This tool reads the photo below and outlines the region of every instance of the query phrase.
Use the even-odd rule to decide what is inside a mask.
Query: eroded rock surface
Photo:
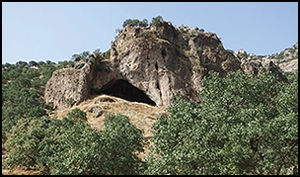
[[[124,80],[141,91],[158,106],[168,106],[172,98],[176,95],[181,95],[199,101],[196,93],[202,88],[201,79],[211,70],[219,72],[220,76],[225,76],[227,72],[243,69],[247,72],[252,72],[254,67],[245,60],[242,65],[241,59],[232,52],[225,50],[219,38],[213,33],[205,33],[195,28],[190,28],[183,26],[176,28],[170,23],[165,22],[145,28],[127,26],[121,30],[116,40],[112,42],[110,50],[110,57],[104,60],[91,63],[86,61],[75,65],[77,67],[55,71],[46,86],[45,97],[46,102],[52,102],[55,107],[59,109],[67,107],[67,99],[73,99],[77,104],[88,98],[92,94],[101,94],[102,91],[113,87],[116,80]],[[127,90],[123,94],[129,94]],[[139,95],[136,97],[143,97]]]

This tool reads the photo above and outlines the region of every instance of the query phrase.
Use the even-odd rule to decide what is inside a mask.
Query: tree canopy
[[[173,103],[168,110],[169,114],[164,116],[160,116],[153,126],[154,132],[154,137],[152,141],[155,147],[153,154],[149,159],[149,166],[146,172],[148,174],[170,174],[181,175],[185,174],[214,175],[219,174],[223,175],[234,174],[294,174],[298,167],[298,75],[294,74],[289,77],[292,84],[287,84],[281,81],[274,75],[270,73],[264,73],[257,76],[244,74],[240,72],[230,73],[224,78],[219,77],[217,73],[210,72],[208,77],[204,79],[205,87],[200,93],[200,97],[204,103],[200,104],[180,98],[175,99]]]

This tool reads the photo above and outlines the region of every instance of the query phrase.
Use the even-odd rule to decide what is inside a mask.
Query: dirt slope
[[[106,115],[110,113],[119,113],[129,117],[130,122],[143,131],[143,135],[146,137],[152,136],[151,129],[152,124],[156,121],[157,116],[162,113],[164,113],[164,107],[152,106],[147,104],[136,102],[131,102],[117,97],[106,95],[97,95],[99,96],[94,96],[78,105],[68,108],[54,112],[52,115],[57,115],[58,119],[62,119],[63,117],[67,117],[67,114],[73,109],[78,108],[83,111],[87,113],[87,121],[91,126],[91,127],[99,130],[104,127],[104,120]],[[88,110],[95,109],[96,108],[101,110],[101,116],[95,118],[95,113]]]

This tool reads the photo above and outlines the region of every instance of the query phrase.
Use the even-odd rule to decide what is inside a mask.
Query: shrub
[[[66,101],[67,105],[69,108],[73,106],[76,102],[73,98],[68,98]]]
[[[152,20],[151,25],[155,25],[154,26],[158,25],[158,24],[163,22],[164,21],[162,17],[163,16],[158,15],[157,17],[153,17]]]
[[[70,112],[68,114],[68,118],[73,120],[76,121],[85,121],[87,120],[86,113],[83,111],[77,108],[74,109]]]
[[[203,49],[202,51],[202,47],[198,47],[197,50],[198,55],[201,60]]]
[[[128,19],[124,21],[122,26],[125,27],[128,25],[138,27],[147,27],[148,25],[148,21],[145,19],[142,20],[144,21],[141,21],[137,19]]]

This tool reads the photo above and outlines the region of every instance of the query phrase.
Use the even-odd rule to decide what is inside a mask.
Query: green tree
[[[29,62],[29,66],[32,67],[38,67],[38,63],[36,61],[32,60]]]
[[[83,58],[87,58],[91,53],[88,51],[83,51],[81,54],[81,55]]]
[[[93,57],[92,58],[90,57],[90,61],[93,61],[91,59],[94,59],[94,62],[91,63],[95,63],[97,59],[98,63],[99,62],[104,58],[102,53],[99,48],[97,50],[96,48],[93,52]]]
[[[96,56],[101,54],[101,50],[98,48],[99,49],[95,49],[93,52],[94,56],[95,54]]]
[[[14,126],[13,126],[10,134],[8,134],[6,144],[5,142],[5,147],[9,152],[9,158],[4,161],[4,167],[8,167],[12,170],[18,166],[22,166],[26,168],[34,167],[35,165],[39,163],[39,159],[42,158],[40,152],[40,148],[42,150],[41,143],[46,135],[47,137],[46,130],[48,127],[48,121],[46,117],[40,117],[42,118],[19,119],[18,123]]]
[[[200,31],[198,32],[204,33],[206,31],[202,28],[198,30]]]
[[[139,130],[129,122],[128,118],[122,115],[107,115],[104,122],[105,130],[99,131],[92,130],[88,124],[79,122],[70,122],[70,119],[64,119],[65,123],[63,124],[65,128],[61,132],[62,134],[58,136],[56,143],[58,145],[56,148],[56,153],[50,160],[49,164],[50,174],[55,174],[72,175],[76,174],[85,175],[92,175],[96,174],[98,175],[121,174],[139,174],[144,168],[144,163],[134,154],[143,150],[141,145],[142,137],[141,131]],[[72,123],[72,126],[66,125]]]
[[[83,51],[82,53],[78,54],[74,54],[71,56],[71,60],[74,61],[79,61],[87,58],[88,56],[89,54],[90,56],[90,52],[88,51]]]
[[[26,72],[22,73],[25,75],[23,76],[31,80],[36,78],[40,76],[40,74],[39,70],[31,68],[29,68]]]
[[[147,27],[148,25],[148,20],[146,19],[144,19],[141,21],[137,19],[128,19],[124,21],[122,26],[125,27],[128,25],[138,27]]]
[[[43,88],[51,77],[52,75],[52,74],[57,68],[54,63],[49,62],[51,63],[47,64],[41,65],[40,70],[40,74],[41,78],[36,78],[39,79],[40,79],[41,83],[40,84]]]
[[[261,73],[257,76],[251,74],[247,75],[239,71],[235,73],[229,73],[226,77],[222,78],[216,73],[210,72],[208,77],[203,80],[205,87],[199,94],[204,104],[200,104],[190,101],[186,101],[181,98],[176,99],[168,110],[169,114],[164,116],[160,116],[153,127],[154,131],[154,137],[152,141],[155,145],[154,154],[148,158],[148,168],[145,173],[148,174],[198,174],[202,175],[225,174],[292,174],[294,169],[298,169],[298,76],[294,75],[290,77],[291,84],[286,84],[273,74],[265,72]]]
[[[143,168],[143,164],[138,158],[135,153],[143,150],[141,145],[142,137],[141,131],[136,128],[129,122],[128,118],[122,115],[109,115],[105,117],[104,125],[105,129],[99,132],[91,129],[86,123],[74,122],[72,126],[66,126],[64,123],[64,127],[71,127],[63,130],[62,134],[57,139],[57,143],[58,147],[55,149],[60,149],[51,159],[49,163],[50,174],[55,174],[72,175],[76,174],[85,175],[91,175],[95,174],[99,175],[118,174],[139,174]],[[71,119],[63,119],[67,121]]]
[[[162,17],[163,16],[158,15],[157,17],[153,17],[152,20],[151,25],[155,25],[154,26],[158,25],[158,24],[163,22],[164,21]]]
[[[55,125],[51,126],[49,133],[49,138],[45,140],[44,144],[48,144],[49,146],[43,150],[43,154],[48,155],[48,161],[46,165],[48,171],[44,171],[45,174],[58,175],[93,175],[98,174],[103,170],[103,166],[105,163],[105,157],[103,157],[105,144],[103,144],[100,133],[92,129],[87,123],[81,122],[75,122],[69,118],[65,118],[59,122],[55,121]]]
[[[16,67],[24,68],[25,67],[29,67],[28,63],[25,61],[18,61],[17,63],[16,61],[16,65],[15,63]]]
[[[74,61],[79,61],[85,58],[82,57],[84,56],[82,56],[79,54],[74,54],[71,56],[71,60]]]
[[[41,67],[45,65],[46,63],[43,61],[39,61],[38,63],[39,67]]]
[[[59,60],[57,69],[60,69],[69,67],[73,67],[74,66],[74,62],[72,61],[68,61],[64,60],[66,61],[60,61]]]
[[[143,20],[139,22],[139,26],[142,27],[147,27],[148,25],[148,20],[147,19],[143,19]]]
[[[137,156],[138,153],[143,152],[142,140],[143,140],[142,132],[129,122],[128,117],[120,114],[110,114],[105,117],[104,123],[106,128],[101,132],[106,151],[108,154],[105,156],[107,157],[106,161],[107,169],[108,169],[107,174],[122,175],[136,175],[142,173],[145,169],[145,163],[140,160]]]
[[[45,85],[52,73],[56,68],[53,63],[47,64],[48,63],[39,64],[39,69],[28,68],[26,62],[19,61],[18,65],[12,64],[4,65],[6,68],[6,70],[2,70],[2,79],[5,81],[2,81],[2,135],[5,135],[11,131],[12,127],[17,123],[19,119],[28,119],[30,120],[34,117],[41,117],[46,115],[45,107],[45,103],[43,99]],[[5,136],[1,140],[6,140]]]
[[[125,27],[128,25],[132,25],[132,19],[126,19],[123,23],[122,27],[124,28]]]
[[[16,125],[12,129],[5,144],[6,149],[8,149],[10,154],[9,159],[5,161],[4,168],[13,169],[18,166],[28,167],[35,167],[41,170],[43,174],[60,175],[98,175],[121,174],[142,174],[146,164],[137,157],[136,153],[143,151],[142,142],[142,132],[130,123],[128,117],[121,115],[108,115],[105,119],[104,126],[104,130],[98,131],[93,129],[85,122],[72,120],[73,116],[59,120],[55,117],[51,118],[47,116],[37,117],[29,119],[20,119]]]
[[[46,114],[45,110],[44,109],[44,101],[40,99],[40,98],[36,90],[28,88],[23,87],[27,85],[25,84],[16,83],[16,86],[14,83],[12,87],[7,86],[3,88],[2,89],[3,98],[2,111],[2,131],[9,131],[12,127],[12,126],[16,124],[18,120],[22,118],[26,118],[28,114],[33,115],[37,115],[41,116]],[[11,88],[15,88],[16,89],[11,89]]]

